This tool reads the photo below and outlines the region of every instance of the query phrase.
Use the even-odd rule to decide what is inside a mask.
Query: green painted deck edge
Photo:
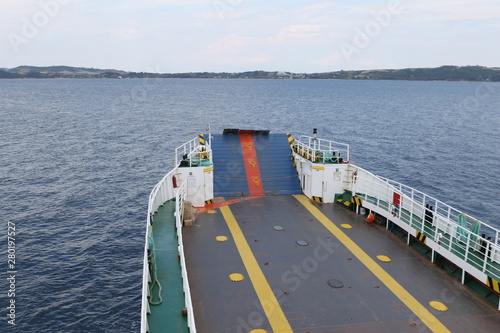
[[[187,317],[182,315],[182,310],[185,306],[181,270],[178,258],[178,245],[175,226],[175,201],[168,201],[153,215],[153,232],[158,270],[157,276],[162,286],[162,291],[163,303],[155,306],[150,305],[151,313],[148,317],[149,331],[152,333],[163,332],[190,333],[187,324]]]

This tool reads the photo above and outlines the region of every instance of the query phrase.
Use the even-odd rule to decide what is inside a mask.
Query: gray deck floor
[[[236,203],[230,207],[267,281],[276,294],[282,309],[294,332],[312,333],[343,332],[424,332],[430,331],[406,305],[394,294],[293,196],[268,196]],[[184,242],[197,328],[199,333],[246,333],[258,328],[272,332],[270,324],[263,312],[259,300],[221,212],[217,209],[215,214],[199,214],[194,227],[184,228]],[[313,204],[336,225],[348,223],[354,228],[341,230],[370,256],[387,255],[393,260],[389,263],[379,262],[380,266],[424,306],[430,309],[428,301],[441,301],[450,308],[446,313],[431,309],[431,313],[452,332],[497,332],[500,326],[500,314],[489,305],[397,239],[395,235],[376,225],[364,222],[364,218],[335,205]],[[241,273],[247,278],[241,282],[233,282],[228,279],[230,273]],[[337,279],[344,287],[332,288],[326,282],[331,279]],[[230,237],[228,242],[217,242],[214,237],[224,235]],[[298,246],[296,240],[308,241],[309,246]],[[275,225],[283,226],[284,231],[272,230]]]

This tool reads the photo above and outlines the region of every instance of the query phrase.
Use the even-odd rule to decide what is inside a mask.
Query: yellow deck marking
[[[376,257],[379,261],[389,263],[387,262],[391,262],[391,260],[388,256],[382,255],[377,255]]]
[[[443,312],[448,311],[448,307],[444,304],[442,302],[436,301],[433,301],[429,302],[429,305],[436,310]]]
[[[317,219],[344,245],[383,283],[429,328],[432,332],[441,333],[450,332],[427,308],[422,305],[376,262],[367,254],[339,228],[332,222],[303,195],[295,195],[293,196]]]
[[[240,282],[244,280],[244,275],[240,273],[233,273],[228,276],[231,281],[236,282]]]
[[[216,236],[216,238],[215,238],[217,242],[224,242],[228,241],[228,237],[226,236],[220,235],[222,236]]]
[[[233,214],[228,206],[224,206],[219,208],[229,228],[245,267],[262,306],[272,328],[272,331],[278,333],[293,333],[292,329],[281,308],[259,265],[244,236]]]

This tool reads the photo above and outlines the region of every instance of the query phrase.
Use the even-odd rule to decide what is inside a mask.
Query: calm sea
[[[295,135],[310,134],[316,127],[320,137],[350,143],[354,162],[378,174],[407,184],[436,197],[490,224],[500,226],[500,182],[500,83],[365,81],[257,80],[161,80],[0,80],[0,205],[1,229],[0,298],[2,313],[0,332],[138,332],[140,324],[140,294],[146,211],[149,191],[173,165],[171,154],[176,147],[211,126],[212,132],[219,133],[225,128],[269,129],[275,132],[291,132]],[[15,297],[8,297],[7,223],[15,224]],[[10,299],[15,299],[16,327],[9,326],[6,314]]]

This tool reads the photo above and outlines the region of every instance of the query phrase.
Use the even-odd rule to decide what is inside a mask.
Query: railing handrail
[[[183,283],[183,288],[185,296],[185,305],[188,311],[188,326],[191,333],[196,333],[196,329],[190,290],[184,254],[184,249],[182,239],[182,205],[187,195],[187,181],[185,180],[178,188],[174,190],[172,185],[168,183],[177,171],[176,167],[162,178],[153,188],[149,196],[146,235],[143,264],[143,280],[142,293],[141,316],[141,333],[146,333],[148,328],[147,315],[149,306],[148,297],[148,285],[150,276],[148,266],[148,258],[147,254],[148,248],[148,237],[151,225],[151,217],[164,202],[176,198],[176,219],[178,246],[179,254],[181,257],[181,271]]]
[[[146,333],[148,329],[147,316],[149,304],[148,303],[148,286],[149,280],[148,257],[148,236],[150,227],[148,222],[146,230],[144,250],[143,267],[142,293],[141,306],[141,333]],[[148,219],[149,221],[149,216]]]
[[[210,140],[206,140],[204,145],[201,145],[198,137],[197,137],[181,145],[175,149],[175,154],[174,163],[176,168],[182,160],[182,156],[185,155],[192,157],[193,153],[201,154],[206,153],[210,161],[212,161],[211,151]],[[204,148],[204,151],[201,149]]]
[[[325,162],[326,154],[324,153],[337,153],[337,157],[342,157],[347,163],[350,159],[350,149],[348,144],[337,142],[335,141],[322,139],[305,135],[301,135],[300,138],[293,143],[299,149],[305,149],[309,150],[305,153],[311,155],[312,162],[322,160],[323,164]],[[318,151],[322,153],[322,157],[316,155]]]
[[[189,281],[185,259],[184,251],[182,230],[183,224],[183,204],[187,196],[187,180],[184,180],[178,189],[176,193],[176,227],[177,231],[178,247],[180,258],[181,272],[183,283],[183,287],[185,299],[185,304],[187,311],[187,321],[190,333],[196,333],[196,326],[194,317],[194,313],[191,295],[190,290]]]
[[[409,186],[387,178],[379,176],[376,176],[380,179],[386,182],[390,185],[396,190],[399,190],[399,192],[413,200],[415,200],[414,196],[413,198],[402,192],[402,188],[404,187],[410,190],[415,193],[422,195],[422,199],[425,205],[425,198],[427,198],[434,202],[439,204],[440,207],[443,206],[455,212],[457,216],[463,214],[470,220],[474,220],[478,222],[483,226],[487,227],[493,231],[497,234],[500,233],[500,229],[498,229],[457,209],[437,199],[432,196],[425,193]],[[444,218],[449,219],[449,217],[443,215],[435,208],[432,212],[439,215]],[[451,221],[458,225],[459,224],[452,220]]]
[[[176,171],[176,167],[168,173],[155,185],[150,193],[148,203],[147,219],[147,223],[145,239],[145,243],[143,263],[143,273],[142,290],[141,313],[141,333],[147,332],[148,327],[147,318],[147,314],[149,309],[148,292],[148,285],[150,277],[149,273],[148,264],[148,238],[151,226],[151,217],[153,213],[157,210],[162,203],[158,203],[156,199],[158,196],[158,192],[162,186],[166,185],[167,182]],[[167,193],[166,201],[172,199],[174,196],[170,197]]]
[[[418,231],[424,232],[429,239],[439,242],[438,231],[446,233],[450,230],[451,236],[447,251],[453,252],[452,245],[452,241],[461,241],[463,244],[463,239],[458,234],[458,230],[462,230],[465,238],[466,252],[463,260],[467,261],[469,256],[475,256],[469,249],[476,247],[479,242],[483,242],[482,247],[487,255],[484,256],[481,272],[485,273],[488,267],[496,276],[500,276],[500,272],[496,268],[489,264],[488,260],[492,260],[498,263],[498,254],[500,250],[499,241],[499,230],[468,215],[428,195],[409,186],[400,183],[374,174],[362,168],[353,165],[357,170],[356,182],[352,184],[353,195],[358,193],[365,195],[367,200],[368,196],[376,199],[374,205],[380,207],[381,201],[386,203],[387,209],[381,207],[381,209],[391,211],[394,207],[392,194],[397,191],[402,197],[402,202],[400,208],[409,210],[410,215],[408,224],[413,227],[420,226]],[[463,214],[473,221],[477,221],[484,227],[489,229],[488,231],[493,233],[494,240],[488,240],[481,237],[469,229],[470,225],[463,227],[453,218]],[[429,233],[426,229],[426,215],[428,211],[432,211],[433,225],[435,229],[433,233]],[[446,216],[440,213],[439,209],[430,210],[426,205],[426,199],[429,199],[442,206],[440,210],[449,212]],[[422,221],[417,223],[411,222],[413,215],[420,217]],[[411,196],[405,194],[410,190]],[[401,215],[399,207],[397,213]]]

